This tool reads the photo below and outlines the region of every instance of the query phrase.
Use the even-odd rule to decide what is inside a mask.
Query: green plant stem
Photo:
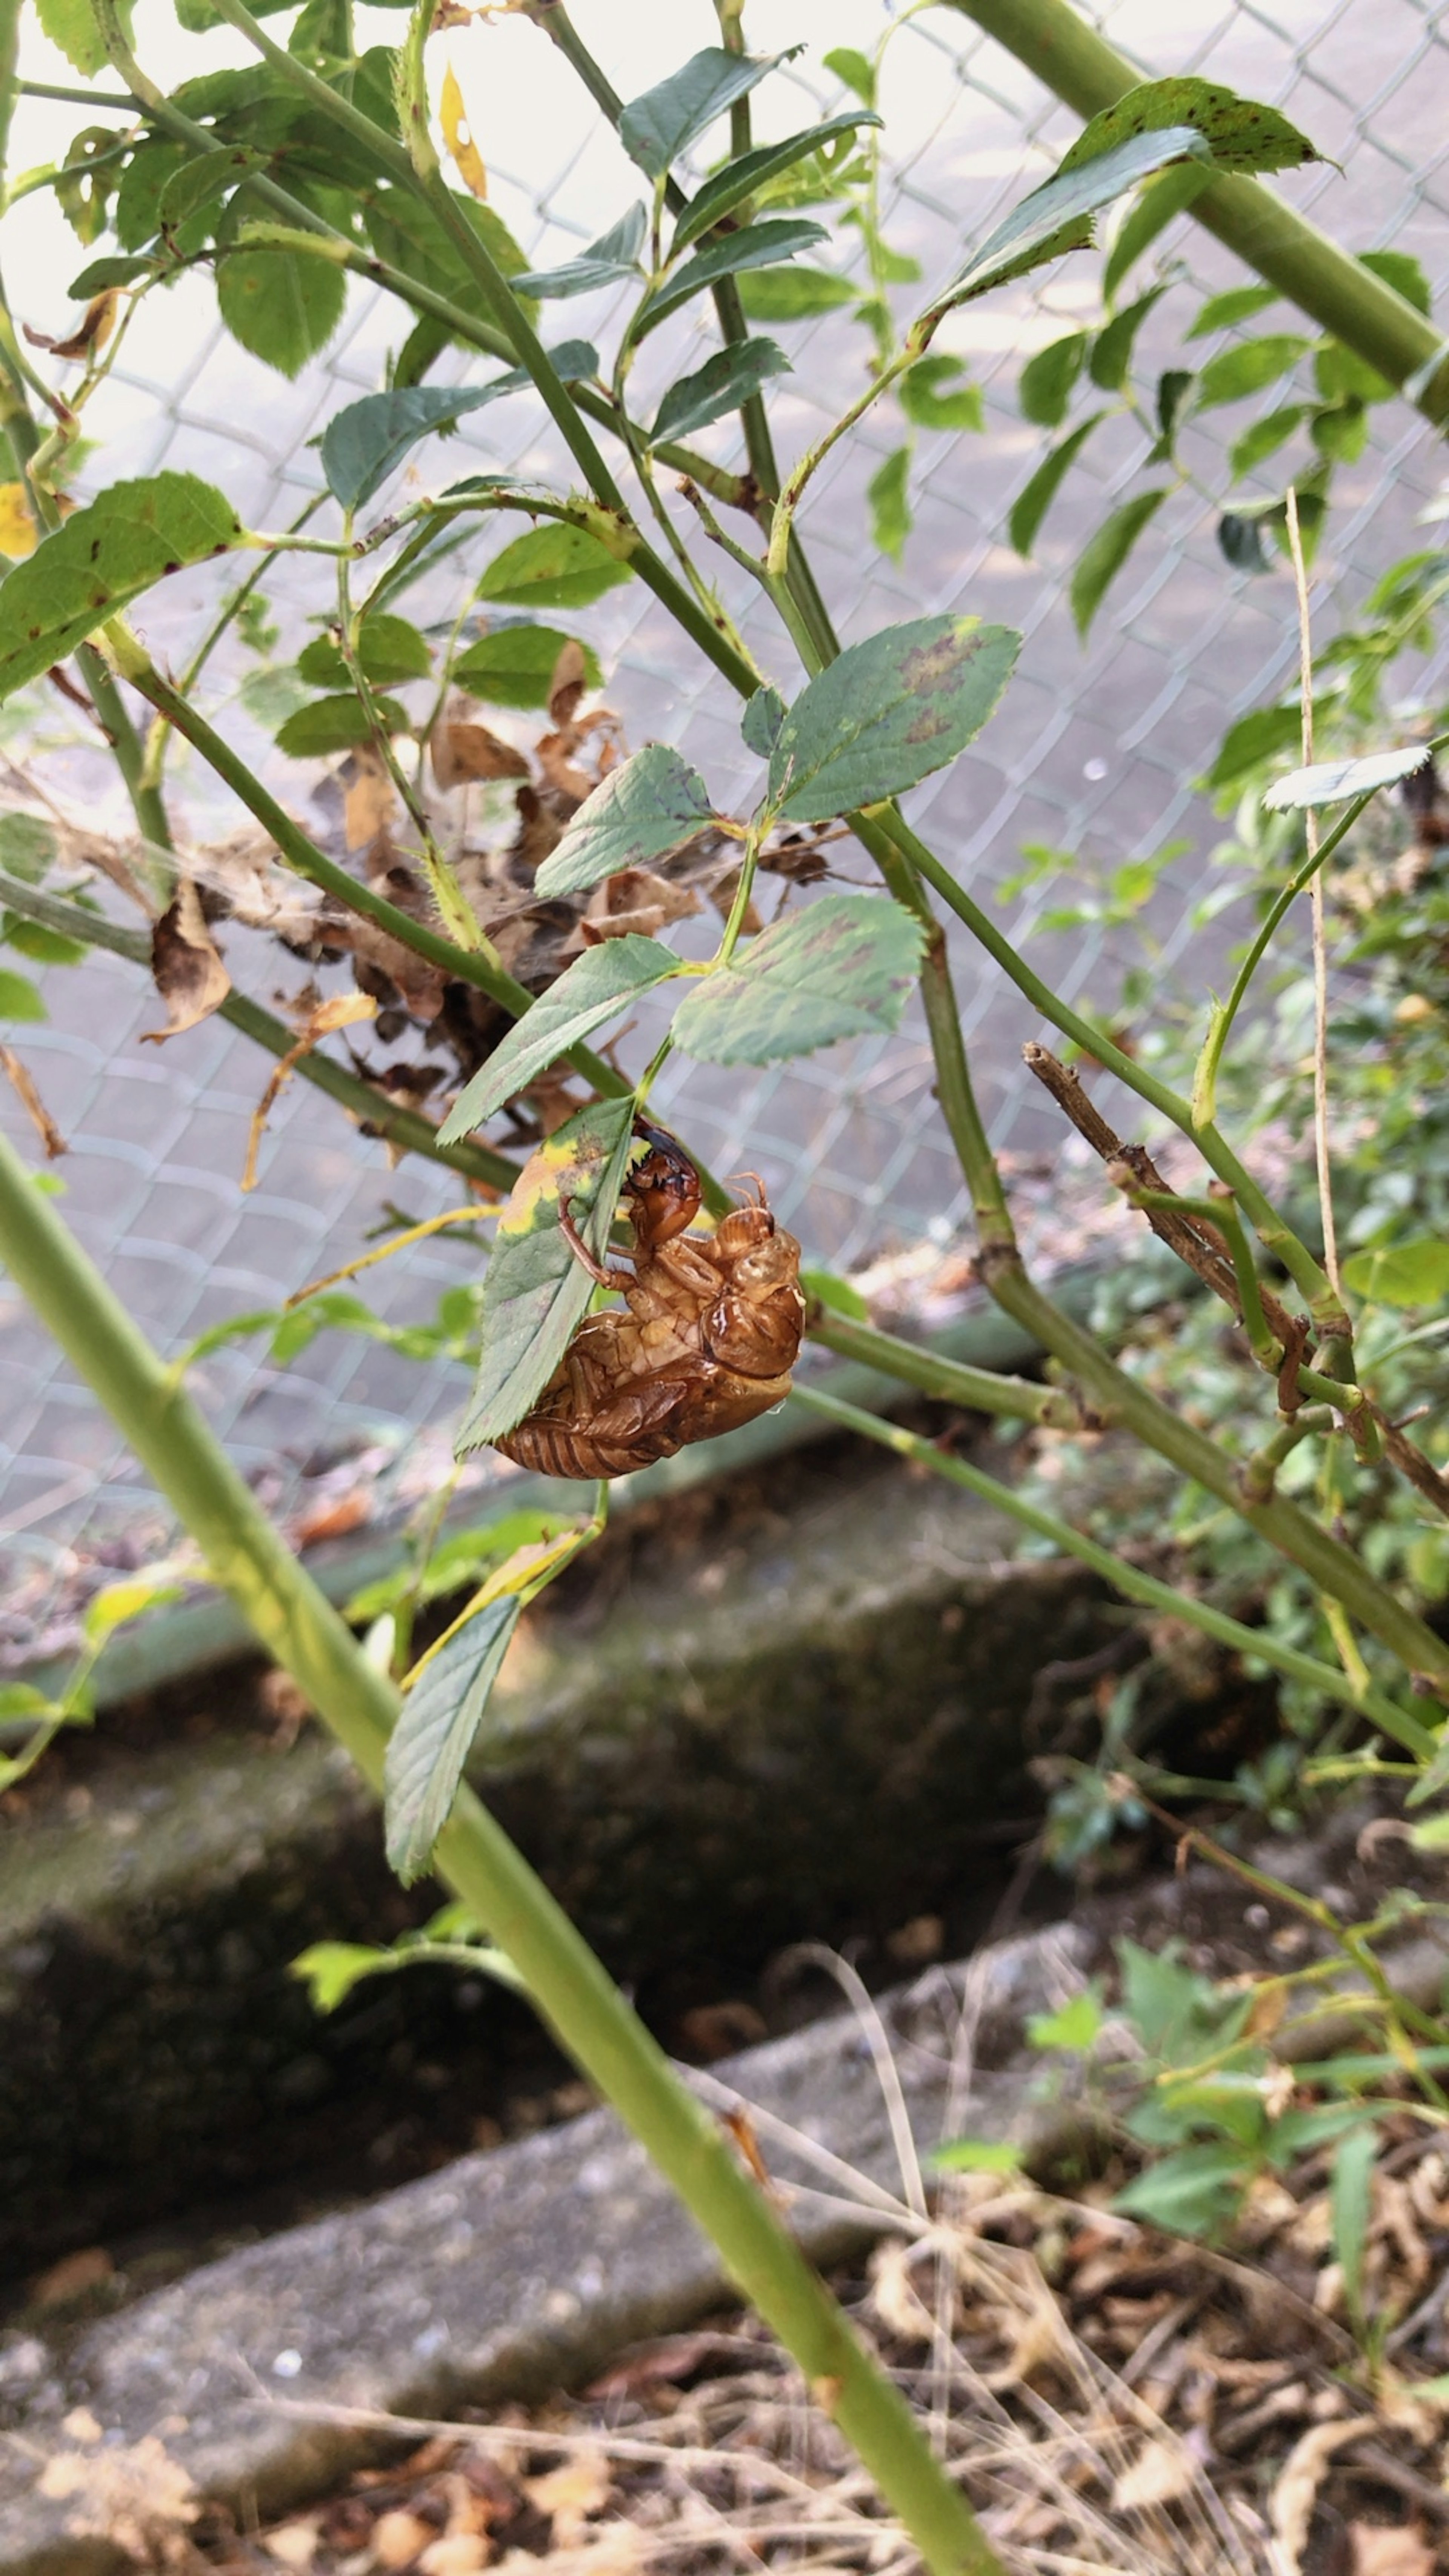
[[[1343,1329],[1342,1309],[1321,1266],[1275,1208],[1213,1124],[1194,1127],[1191,1104],[1129,1057],[1100,1029],[1077,1013],[1028,966],[1006,937],[894,808],[881,807],[850,821],[857,837],[882,867],[887,847],[906,857],[963,922],[1028,1000],[1053,1024],[1193,1140],[1212,1169],[1230,1188],[1266,1250],[1284,1265],[1324,1330]]]
[[[438,1869],[521,1973],[536,2004],[584,2074],[605,2094],[717,2247],[730,2274],[792,2352],[816,2397],[851,2440],[936,2576],[1002,2576],[999,2562],[898,2391],[871,2362],[721,2126],[689,2092],[568,1919],[477,1797],[464,1788],[438,1844]],[[400,1699],[393,1683],[372,1667],[234,1470],[189,1397],[140,1334],[5,1139],[0,1138],[0,1251],[15,1281],[101,1400],[267,1649],[287,1669],[376,1791]]]
[[[103,110],[133,111],[137,103],[132,97],[87,89],[20,80],[11,84],[16,95]]]
[[[1261,180],[1227,174],[1211,180],[1189,209],[1193,218],[1322,326],[1399,387],[1436,426],[1449,418],[1449,352],[1440,334],[1414,307],[1290,208]],[[1064,0],[947,0],[1009,51],[1082,118],[1087,120],[1138,85],[1143,76]]]
[[[1355,1710],[1423,1760],[1437,1748],[1437,1738],[1381,1692],[1359,1690],[1337,1669],[1282,1643],[1268,1631],[1255,1629],[1147,1574],[1034,1504],[1010,1487],[923,1438],[819,1390],[797,1386],[795,1396],[811,1410],[869,1438],[971,1492],[1096,1572],[1127,1598],[1196,1628],[1242,1655],[1251,1656]]]
[[[881,1370],[941,1402],[1003,1418],[1010,1418],[1068,1431],[1082,1429],[1081,1409],[1067,1391],[946,1358],[925,1346],[911,1343],[817,1303],[810,1312],[807,1330],[811,1340],[845,1358]]]
[[[1230,1200],[1210,1197],[1195,1198],[1164,1190],[1142,1189],[1129,1172],[1125,1194],[1134,1208],[1192,1217],[1216,1229],[1228,1246],[1247,1336],[1255,1357],[1262,1368],[1276,1374],[1284,1355],[1268,1324],[1262,1303],[1261,1292],[1246,1233]],[[1108,1175],[1113,1178],[1118,1167],[1112,1167]]]
[[[442,1146],[435,1127],[418,1113],[392,1101],[362,1077],[314,1049],[298,1060],[295,1072],[392,1145],[424,1157],[494,1189],[509,1193],[518,1177],[519,1166],[485,1145],[466,1140]],[[102,948],[150,971],[151,943],[147,936],[0,872],[0,908],[90,946]],[[290,1053],[296,1044],[296,1030],[233,988],[220,1005],[217,1014],[278,1059]]]

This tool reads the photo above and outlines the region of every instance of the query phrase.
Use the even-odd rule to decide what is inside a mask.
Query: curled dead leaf
[[[555,727],[564,727],[572,722],[586,686],[586,664],[582,645],[572,637],[561,648],[551,677],[548,701],[549,712]]]
[[[119,300],[118,289],[112,288],[102,291],[90,301],[76,330],[62,339],[56,339],[24,325],[25,337],[31,344],[65,360],[86,359],[102,349],[114,329]]]
[[[1370,2525],[1356,2519],[1348,2525],[1351,2553],[1350,2576],[1433,2576],[1439,2560],[1416,2528],[1410,2525],[1388,2526]]]
[[[612,2489],[612,2470],[607,2454],[601,2449],[581,2446],[559,2468],[523,2481],[524,2490],[536,2510],[552,2517],[554,2541],[561,2548],[568,2548],[582,2538],[587,2520],[604,2509]]]
[[[677,885],[646,868],[623,869],[595,889],[578,926],[581,944],[589,945],[635,933],[652,937],[665,924],[699,913],[700,897],[689,887]]]
[[[397,811],[397,795],[384,761],[374,745],[360,745],[350,754],[338,772],[343,789],[345,841],[349,854],[368,847],[389,830]]]
[[[322,1003],[311,1013],[297,1043],[278,1061],[252,1119],[246,1161],[240,1187],[246,1193],[255,1187],[257,1159],[268,1116],[294,1067],[323,1036],[355,1022],[376,1016],[376,1002],[369,995],[355,993],[336,996]]]
[[[158,1043],[189,1030],[213,1013],[231,990],[231,980],[210,935],[195,882],[183,876],[171,904],[154,926],[152,937],[152,969],[157,989],[168,1011],[166,1028],[141,1032],[143,1041]]]
[[[1194,2483],[1194,2465],[1183,2444],[1165,2439],[1147,2442],[1137,2456],[1119,2474],[1112,2490],[1111,2513],[1120,2514],[1176,2501],[1188,2493]]]
[[[437,784],[444,792],[467,782],[529,777],[528,758],[486,726],[463,718],[451,706],[433,729],[430,739],[432,770]]]
[[[1315,2425],[1294,2444],[1276,2481],[1270,2501],[1270,2523],[1279,2551],[1284,2576],[1304,2576],[1303,2561],[1318,2490],[1335,2453],[1366,2430],[1362,2417],[1347,2417]]]

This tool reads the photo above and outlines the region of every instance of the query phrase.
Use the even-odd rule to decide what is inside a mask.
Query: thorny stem
[[[1316,810],[1309,806],[1304,815],[1307,857],[1314,866],[1310,890],[1315,1012],[1314,1071],[1314,1119],[1315,1151],[1325,1269],[1336,1292],[1342,1297],[1333,1202],[1328,1116],[1328,1032],[1327,957],[1323,882],[1318,854],[1318,822]],[[1286,520],[1295,584],[1299,622],[1302,765],[1309,768],[1314,760],[1313,673],[1309,594],[1295,485],[1289,484],[1286,494]]]
[[[796,1387],[795,1399],[812,1411],[870,1439],[972,1493],[1093,1570],[1127,1598],[1171,1618],[1192,1625],[1239,1654],[1255,1658],[1360,1713],[1423,1760],[1437,1748],[1436,1736],[1381,1692],[1359,1692],[1342,1672],[1283,1643],[1269,1631],[1251,1628],[1202,1601],[1152,1577],[1030,1501],[1020,1493],[934,1443],[816,1388]]]
[[[507,1194],[518,1178],[518,1166],[486,1145],[467,1140],[443,1146],[433,1125],[421,1115],[394,1102],[365,1079],[314,1049],[299,1059],[293,1070],[389,1144],[453,1169],[463,1177]],[[0,872],[0,907],[93,947],[103,948],[147,969],[151,963],[150,938]],[[233,988],[219,1006],[219,1015],[278,1059],[294,1050],[297,1033],[281,1020]]]

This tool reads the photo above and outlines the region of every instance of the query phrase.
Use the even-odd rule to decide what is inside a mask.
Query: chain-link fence
[[[1233,715],[1282,686],[1297,653],[1289,582],[1232,574],[1218,549],[1207,489],[1174,493],[1081,648],[1063,598],[1068,569],[1143,453],[1129,418],[1088,444],[1027,563],[1005,543],[1006,512],[1043,452],[1015,402],[1020,360],[1096,310],[1099,266],[1086,257],[965,310],[950,333],[985,392],[985,435],[921,435],[911,491],[917,519],[899,567],[868,545],[866,484],[894,440],[877,414],[826,463],[803,522],[816,570],[848,641],[904,616],[965,608],[1023,629],[1018,679],[979,743],[915,797],[913,815],[979,895],[1012,874],[1033,842],[1102,862],[1184,843],[1151,907],[1159,976],[1201,999],[1213,977],[1193,919],[1218,822],[1191,787]],[[254,1193],[238,1187],[266,1060],[217,1018],[161,1048],[137,1043],[161,1014],[136,969],[101,955],[44,977],[48,1021],[11,1032],[66,1142],[65,1210],[141,1325],[171,1352],[232,1311],[268,1306],[359,1252],[397,1207],[423,1218],[457,1195],[447,1173],[414,1159],[395,1172],[331,1105],[294,1082],[272,1116]],[[1332,160],[1279,185],[1348,247],[1410,250],[1439,289],[1449,262],[1443,159],[1449,126],[1442,13],[1415,0],[1180,0],[1167,12],[1127,0],[1096,15],[1114,42],[1156,72],[1198,70],[1282,106]],[[969,1211],[938,1115],[922,1026],[760,1072],[671,1065],[656,1098],[722,1172],[749,1164],[815,1258],[846,1269],[970,1238]],[[376,387],[397,311],[358,291],[328,356],[289,386],[219,332],[208,282],[195,277],[147,304],[92,418],[111,473],[186,466],[225,487],[254,527],[281,526],[319,482],[312,439],[341,400]],[[943,6],[903,27],[888,56],[886,236],[935,280],[1056,160],[1077,123],[972,23]],[[0,1279],[0,1653],[30,1653],[75,1562],[132,1563],[164,1541],[164,1520],[95,1404]],[[442,1474],[462,1371],[417,1367],[378,1343],[329,1331],[283,1372],[248,1342],[214,1353],[197,1374],[203,1402],[246,1472],[288,1510],[338,1464],[356,1492],[415,1494]],[[626,165],[557,57],[530,27],[500,20],[457,54],[499,211],[539,267],[569,256],[626,203]],[[586,618],[629,738],[679,744],[722,801],[750,784],[733,702],[638,583],[603,600]],[[1326,629],[1411,544],[1439,473],[1434,435],[1402,404],[1383,405],[1361,458],[1340,468],[1315,599]],[[1044,1208],[1063,1190],[1060,1126],[1019,1070],[1033,1015],[990,963],[962,939],[954,958],[975,1071],[994,1139]],[[841,104],[821,52],[879,36],[880,0],[759,0],[748,33],[759,48],[808,41],[781,74],[781,131]],[[865,343],[849,313],[830,313],[788,335],[794,367],[772,408],[788,456],[841,410],[859,381]],[[641,0],[628,12],[580,8],[580,25],[629,95],[714,31],[711,11]],[[1072,998],[1108,1005],[1132,948],[1109,928],[1042,928],[1047,885],[1001,911],[1036,966]],[[62,742],[52,701],[40,733],[9,744],[64,801],[123,831],[114,778],[95,751]],[[446,1235],[372,1274],[370,1296],[395,1321],[424,1315],[477,1255]],[[538,471],[552,462],[533,407],[522,401],[482,414],[444,458]],[[151,648],[184,660],[218,591],[206,570],[178,576],[144,603]],[[79,262],[27,202],[28,260],[7,259],[30,320]],[[292,650],[321,601],[307,565],[293,559],[270,586]],[[179,805],[197,837],[234,819],[197,763],[174,769]],[[1204,292],[1242,273],[1186,222],[1165,243]],[[232,932],[227,960],[238,983],[270,1001],[280,954]],[[1186,308],[1168,297],[1141,344],[1172,364]],[[76,111],[29,106],[36,158],[67,140]],[[732,604],[786,684],[779,645],[742,582]],[[223,721],[261,767],[275,756],[234,697]],[[569,307],[568,327],[608,343],[608,297]],[[0,1119],[26,1142],[24,1111],[0,1086]],[[307,775],[289,765],[272,779],[295,802]],[[851,272],[854,234],[827,253]]]

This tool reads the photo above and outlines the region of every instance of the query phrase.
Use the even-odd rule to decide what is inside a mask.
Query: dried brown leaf
[[[371,2532],[371,2551],[376,2566],[386,2570],[397,2570],[409,2565],[436,2535],[434,2526],[404,2508],[383,2512]]]
[[[68,1151],[66,1141],[46,1109],[31,1075],[19,1057],[8,1046],[0,1045],[0,1065],[36,1129],[49,1159],[54,1159]]]
[[[171,905],[154,926],[152,936],[152,970],[157,989],[168,1011],[166,1028],[141,1032],[143,1041],[162,1042],[194,1027],[216,1010],[231,989],[231,980],[209,933],[194,880],[182,877]]]
[[[561,728],[571,724],[585,690],[586,668],[582,645],[571,637],[563,646],[557,658],[550,682],[548,702],[550,716],[555,726]]]
[[[343,793],[345,843],[349,854],[372,846],[392,825],[399,800],[382,756],[372,745],[362,745],[351,753],[339,772]]]
[[[429,742],[434,777],[439,788],[446,791],[470,782],[529,777],[529,763],[526,756],[485,725],[465,719],[452,705],[434,727]]]
[[[633,933],[652,935],[665,924],[697,914],[701,908],[698,895],[689,887],[677,885],[648,869],[624,869],[594,890],[579,925],[581,940],[590,945]]]
[[[1354,2520],[1348,2526],[1351,2553],[1350,2566],[1351,2576],[1435,2576],[1437,2556],[1413,2525],[1377,2526]]]
[[[422,2576],[475,2576],[486,2566],[490,2553],[490,2543],[484,2534],[457,2532],[435,2538],[421,2551],[417,2563]]]
[[[1112,2491],[1111,2511],[1116,2514],[1139,2511],[1177,2501],[1189,2492],[1194,2482],[1194,2465],[1183,2444],[1169,2440],[1153,2440],[1119,2473]]]
[[[376,1003],[370,996],[358,993],[340,995],[322,1003],[312,1012],[296,1044],[277,1063],[251,1121],[246,1162],[240,1186],[245,1193],[255,1187],[257,1158],[269,1113],[296,1064],[325,1034],[376,1015]]]
[[[522,2482],[526,2494],[536,2510],[552,2517],[554,2542],[560,2548],[568,2548],[581,2538],[589,2518],[605,2509],[612,2489],[612,2468],[607,2454],[602,2448],[581,2447],[558,2468]]]
[[[1290,2451],[1272,2491],[1269,2511],[1272,2531],[1279,2547],[1284,2576],[1304,2576],[1303,2559],[1318,2491],[1334,2454],[1364,2431],[1363,2418],[1348,2417],[1316,2425],[1303,2435]]]
[[[31,2285],[30,2300],[36,2308],[47,2309],[65,2305],[112,2278],[115,2270],[113,2258],[103,2246],[93,2245],[75,2251],[63,2257],[40,2275]]]
[[[266,2535],[265,2544],[268,2553],[295,2576],[304,2576],[316,2554],[320,2534],[315,2521],[307,2520],[292,2522],[279,2526]]]
[[[25,337],[30,344],[63,359],[70,360],[88,358],[103,348],[114,327],[119,301],[118,289],[105,289],[90,301],[76,330],[62,339],[55,339],[24,324]]]

